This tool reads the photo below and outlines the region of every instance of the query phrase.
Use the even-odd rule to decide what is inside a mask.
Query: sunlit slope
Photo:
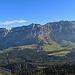
[[[54,45],[45,44],[41,45],[32,44],[32,45],[18,46],[14,47],[10,47],[6,49],[2,50],[0,50],[0,53],[7,53],[8,52],[17,50],[18,51],[28,49],[32,50],[32,53],[34,49],[36,52],[51,52],[51,53],[47,55],[61,56],[64,56],[72,51],[72,48],[75,48],[75,46],[70,47],[72,46],[62,47],[59,45],[56,46]]]

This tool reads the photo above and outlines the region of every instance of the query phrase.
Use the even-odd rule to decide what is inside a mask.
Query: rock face
[[[75,38],[74,40],[75,36],[75,21],[60,21],[58,22],[48,23],[43,26],[42,26],[39,24],[32,24],[28,26],[25,26],[13,28],[10,30],[8,30],[4,28],[0,28],[0,49],[4,49],[10,47],[25,45],[34,44],[46,43],[51,44],[55,44],[53,45],[59,44],[63,45],[68,44],[68,41],[72,43],[70,44],[75,43]]]

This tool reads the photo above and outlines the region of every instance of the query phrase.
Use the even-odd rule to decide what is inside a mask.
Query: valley
[[[53,66],[65,64],[74,64],[75,60],[75,38],[74,40],[75,36],[75,21],[60,21],[58,22],[54,22],[48,23],[42,26],[43,25],[37,24],[33,24],[33,23],[27,26],[18,27],[14,27],[10,30],[8,30],[5,28],[0,28],[0,61],[1,59],[0,64],[0,66],[3,67],[4,67],[11,70],[13,74],[14,73],[19,73],[25,71],[40,69],[45,68],[51,66]]]

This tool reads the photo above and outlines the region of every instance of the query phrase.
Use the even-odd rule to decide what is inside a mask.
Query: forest
[[[0,64],[0,66],[5,68],[10,69],[13,74],[18,74],[25,71],[26,73],[32,70],[35,71],[33,70],[38,70],[49,67],[49,66],[53,66],[67,64],[74,64],[75,62],[75,48],[70,49],[64,48],[64,50],[61,46],[61,48],[59,47],[55,47],[54,50],[53,50],[50,49],[50,51],[45,51],[49,49],[50,48],[52,48],[53,49],[54,46],[50,45],[39,46],[38,44],[38,46],[34,45],[31,46],[26,47],[28,46],[15,47],[6,49],[2,51],[4,53],[1,53],[1,50],[0,53],[0,61],[1,59]],[[70,50],[70,53],[65,54],[66,52],[67,51],[69,52]],[[61,52],[65,52],[64,54]],[[58,50],[55,49],[57,48]],[[45,48],[46,50],[44,50]],[[58,54],[55,54],[56,53]]]
[[[51,66],[46,68],[34,70],[24,71],[17,74],[13,74],[16,75],[75,75],[75,64],[65,64],[61,65]]]

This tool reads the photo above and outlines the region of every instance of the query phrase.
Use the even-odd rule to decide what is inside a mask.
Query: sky
[[[67,21],[75,21],[75,0],[0,0],[0,28],[6,28],[10,30],[12,27],[16,27],[25,25],[26,26],[31,24],[32,23],[39,24],[43,25],[50,22],[57,22],[62,20]]]

